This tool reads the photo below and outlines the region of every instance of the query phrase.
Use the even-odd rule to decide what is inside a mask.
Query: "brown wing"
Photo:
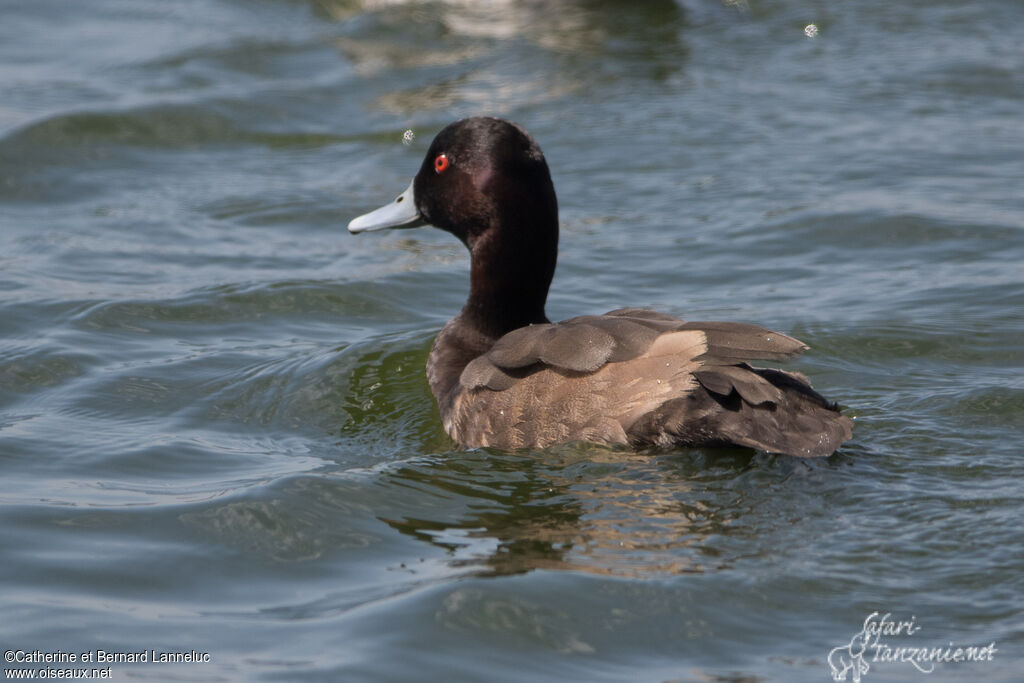
[[[690,323],[645,309],[620,309],[601,316],[584,316],[553,324],[535,325],[516,330],[498,340],[488,352],[468,363],[460,378],[461,387],[444,422],[450,435],[465,446],[542,447],[573,440],[635,445],[682,443],[692,445],[729,443],[790,452],[771,440],[745,440],[739,427],[726,423],[727,440],[712,432],[723,427],[707,417],[711,414],[723,424],[732,415],[752,424],[786,404],[786,395],[796,384],[817,397],[806,381],[794,374],[750,368],[745,359],[789,359],[808,347],[793,338],[755,326],[737,323]],[[715,397],[738,400],[742,408],[729,407]]]

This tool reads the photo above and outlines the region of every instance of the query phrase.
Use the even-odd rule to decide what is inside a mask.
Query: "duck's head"
[[[353,234],[390,228],[408,228],[430,224],[454,234],[469,248],[473,260],[470,299],[464,312],[476,318],[490,331],[546,320],[542,309],[555,267],[558,237],[557,200],[545,158],[535,140],[519,125],[493,117],[471,117],[448,125],[435,136],[419,170],[407,189],[389,204],[352,220],[348,227]]]
[[[406,228],[429,224],[446,230],[457,236],[472,250],[475,240],[496,224],[514,224],[522,228],[542,223],[550,230],[552,222],[557,235],[557,201],[544,155],[532,136],[517,124],[493,117],[474,117],[457,121],[443,128],[433,140],[418,172],[407,189],[392,202],[372,212],[353,219],[348,226],[350,232],[357,233],[392,228]]]

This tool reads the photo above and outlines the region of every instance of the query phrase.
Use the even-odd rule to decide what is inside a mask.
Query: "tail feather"
[[[642,417],[628,431],[634,445],[679,445],[697,447],[740,446],[803,457],[819,457],[829,455],[852,436],[852,421],[813,389],[801,375],[780,370],[759,368],[742,364],[708,369],[696,373],[701,386],[686,396],[670,400]]]

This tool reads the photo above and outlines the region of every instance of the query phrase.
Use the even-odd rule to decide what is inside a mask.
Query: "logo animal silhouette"
[[[834,681],[846,681],[848,673],[852,673],[852,683],[860,683],[862,675],[866,674],[870,667],[864,657],[864,653],[868,646],[870,637],[865,629],[853,636],[848,645],[834,648],[829,652],[828,661]]]

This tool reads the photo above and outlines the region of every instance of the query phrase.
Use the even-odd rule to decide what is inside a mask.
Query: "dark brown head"
[[[353,220],[348,227],[353,233],[393,227],[411,227],[428,223],[452,233],[468,247],[472,256],[471,294],[462,315],[486,334],[500,334],[530,323],[545,321],[544,304],[556,263],[558,235],[557,199],[544,156],[534,139],[519,125],[492,117],[473,117],[450,124],[435,137],[420,168],[409,188],[391,204]]]

